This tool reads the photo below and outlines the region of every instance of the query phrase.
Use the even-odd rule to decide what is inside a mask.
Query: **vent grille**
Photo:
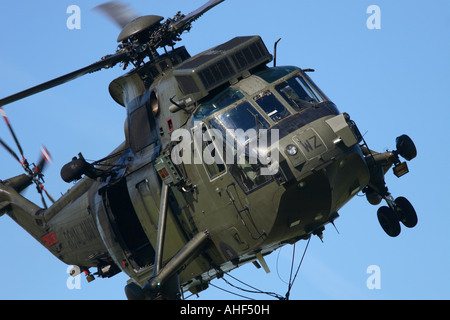
[[[231,55],[231,57],[237,68],[239,72],[248,68],[251,66],[262,57],[263,57],[264,53],[263,49],[260,47],[260,43],[256,42],[236,52],[235,54]]]
[[[230,63],[226,57],[218,62],[198,73],[202,82],[206,89],[210,89],[216,85],[225,81],[234,74],[233,69]]]
[[[249,36],[247,37],[236,37],[227,42],[200,54],[186,61],[177,67],[174,71],[174,75],[179,85],[180,89],[185,96],[183,99],[193,102],[205,97],[213,89],[227,82],[235,81],[239,78],[247,74],[249,70],[263,64],[270,62],[272,58],[262,40],[259,36]]]

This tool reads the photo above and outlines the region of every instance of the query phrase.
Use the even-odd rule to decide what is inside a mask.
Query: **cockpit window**
[[[224,146],[224,159],[235,159],[230,163],[229,170],[245,193],[249,193],[272,181],[273,177],[270,175],[263,175],[261,170],[264,166],[255,157],[256,153],[254,149],[252,154],[250,150],[251,141],[259,135],[260,129],[268,129],[270,125],[249,102],[244,102],[233,108],[210,119],[209,123],[211,127],[220,130],[226,142]],[[244,146],[244,152],[238,152],[237,149]]]
[[[265,129],[269,128],[269,124],[248,102],[244,102],[233,108],[211,119],[210,122],[211,126],[220,130],[225,138],[227,132],[232,135],[234,130],[241,129],[244,133],[249,129],[254,129],[257,131],[260,129]],[[238,143],[242,144],[242,145],[246,143],[245,139],[242,135],[238,135],[234,137]]]
[[[272,83],[281,78],[298,69],[297,67],[289,66],[283,66],[281,67],[275,67],[266,69],[256,73],[257,76],[269,83]]]
[[[290,115],[288,111],[273,94],[269,89],[252,98],[262,108],[271,119],[273,121],[276,123]]]
[[[244,97],[242,93],[235,89],[230,87],[229,87],[223,91],[219,94],[214,96],[214,97],[207,101],[203,102],[195,112],[193,118],[194,121],[198,121],[232,104],[233,103],[238,101]]]
[[[277,85],[276,84],[276,89],[283,97],[295,110],[299,111],[312,105],[323,101],[319,94],[311,87],[308,84],[301,76],[297,75]]]

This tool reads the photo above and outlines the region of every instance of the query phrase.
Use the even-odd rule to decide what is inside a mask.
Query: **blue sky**
[[[376,218],[377,207],[371,205],[362,197],[356,197],[342,209],[336,224],[339,234],[330,226],[325,230],[323,243],[316,237],[312,238],[300,271],[291,293],[291,299],[450,299],[450,236],[448,230],[450,223],[448,159],[450,155],[450,144],[448,120],[450,101],[450,2],[443,0],[422,1],[384,0],[280,0],[275,2],[266,0],[227,0],[195,22],[181,43],[193,55],[239,35],[260,35],[271,52],[276,39],[283,38],[278,46],[278,65],[294,65],[304,68],[314,68],[313,79],[342,112],[347,112],[358,125],[370,147],[378,151],[395,148],[395,138],[405,132],[415,141],[419,157],[408,163],[411,173],[399,179],[389,172],[386,179],[393,196],[405,196],[413,203],[420,218],[415,229],[404,229],[396,239],[385,235]],[[0,13],[0,33],[2,40],[0,55],[0,97],[6,96],[97,61],[104,55],[115,52],[118,29],[112,22],[90,9],[103,1],[56,0],[41,2],[17,0],[4,5]],[[38,158],[40,145],[45,144],[55,160],[46,172],[46,189],[56,197],[72,186],[61,181],[59,169],[81,151],[87,159],[101,159],[123,141],[124,110],[111,99],[107,89],[110,81],[124,72],[118,67],[85,77],[4,107],[30,161]],[[0,299],[125,299],[123,288],[128,277],[122,273],[110,279],[98,279],[90,283],[82,279],[80,289],[68,290],[68,268],[5,215],[0,219]],[[271,273],[267,275],[250,264],[233,271],[232,275],[264,290],[285,295],[293,247],[289,245],[269,256],[267,260]],[[203,4],[204,0],[142,1],[127,0],[138,13],[171,17],[179,10],[186,14]],[[22,173],[20,166],[5,151],[1,151],[0,180]],[[73,3],[81,8],[81,30],[71,30],[66,27],[67,9]],[[368,29],[366,23],[371,14],[365,12],[370,5],[378,5],[381,13],[381,29]],[[369,290],[367,267],[379,266],[381,288]],[[199,295],[203,299],[233,299],[238,298],[212,287]],[[3,122],[0,126],[0,137],[12,146],[13,142]],[[300,261],[306,242],[296,244],[296,262]],[[40,199],[31,186],[25,194],[39,205]],[[241,294],[221,280],[214,280],[213,284]],[[266,295],[246,295],[264,300]]]

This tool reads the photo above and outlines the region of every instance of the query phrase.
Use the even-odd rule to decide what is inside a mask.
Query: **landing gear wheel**
[[[418,219],[415,209],[407,199],[403,197],[399,197],[395,199],[395,202],[400,221],[404,225],[409,228],[416,226]]]
[[[411,138],[408,136],[404,134],[396,138],[396,145],[398,154],[399,154],[404,158],[409,161],[413,159],[417,156],[417,150]]]
[[[386,206],[383,206],[378,209],[377,214],[378,219],[380,224],[383,229],[389,236],[394,237],[398,236],[400,233],[401,229],[400,225],[399,220],[396,214],[391,208]]]

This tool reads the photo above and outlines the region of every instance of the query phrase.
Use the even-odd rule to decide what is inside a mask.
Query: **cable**
[[[311,239],[311,236],[308,240],[307,244],[304,251],[293,279],[292,278],[292,282],[290,277],[290,279],[288,287],[288,291],[286,292],[285,299],[288,300],[289,300],[290,292],[295,281],[301,266],[306,253]],[[292,273],[292,269],[294,257],[295,249],[295,245],[294,247],[293,254],[293,258],[291,266],[291,275]]]
[[[293,267],[295,259],[295,255],[296,243],[294,243],[293,246],[292,256],[291,263],[290,273],[288,287],[288,292],[289,292],[292,285],[292,277]],[[288,294],[286,294],[286,297],[288,297]]]
[[[287,282],[281,278],[281,276],[279,272],[279,259],[281,251],[284,248],[282,247],[280,248],[279,248],[276,261],[276,269],[277,275],[280,280],[287,285],[288,285],[288,282]]]
[[[255,300],[249,297],[244,296],[230,291],[222,288],[211,283],[210,284],[210,285],[218,289],[234,295],[250,300]]]
[[[266,294],[270,296],[274,297],[278,299],[282,300],[285,298],[280,295],[273,292],[263,291],[252,286],[236,278],[229,274],[226,275],[239,282],[241,282],[240,283],[253,289],[254,290],[250,290],[239,287],[231,283],[224,278],[222,278],[226,283],[240,290],[251,293],[260,294]]]
[[[296,279],[305,256],[310,243],[311,237],[310,237],[305,248],[302,256],[298,266],[294,275],[292,276],[294,268],[295,252],[295,243],[294,246],[289,281],[288,285],[288,289],[284,297],[276,293],[267,291],[263,291],[242,281],[231,275],[227,273],[221,278],[225,281],[225,283],[236,289],[246,292],[256,294],[266,294],[272,297],[276,298],[280,300],[289,300],[290,292]],[[253,299],[230,291],[217,286],[211,283],[209,284],[218,289],[226,292],[246,299],[253,300]],[[225,277],[225,275],[229,277],[238,282],[254,290],[246,289],[238,286],[225,279]]]

